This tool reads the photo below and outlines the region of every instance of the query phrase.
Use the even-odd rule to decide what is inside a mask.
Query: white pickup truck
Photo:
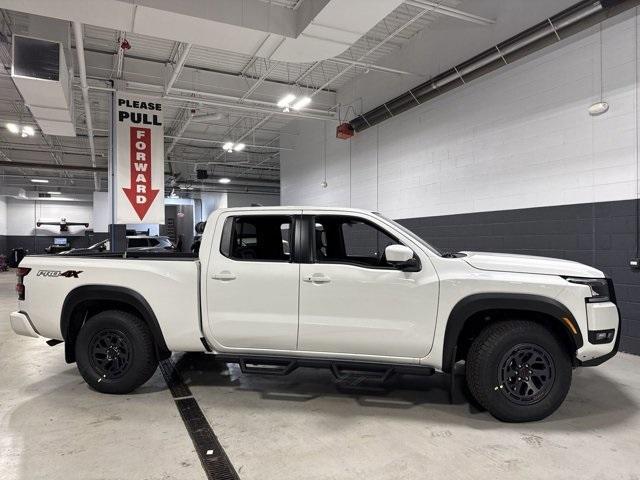
[[[538,257],[474,252],[442,254],[400,224],[368,211],[338,208],[265,207],[224,209],[214,212],[206,223],[198,258],[171,254],[99,254],[27,256],[18,267],[18,310],[9,316],[15,333],[64,341],[66,362],[75,362],[86,382],[101,393],[127,393],[149,380],[160,360],[177,351],[208,352],[227,362],[238,362],[245,372],[285,374],[298,367],[329,367],[339,376],[352,372],[379,373],[384,379],[395,373],[451,373],[455,363],[464,359],[469,390],[476,400],[497,418],[506,421],[540,420],[558,409],[569,390],[573,367],[597,365],[615,355],[618,347],[620,322],[612,284],[601,271],[575,262]]]

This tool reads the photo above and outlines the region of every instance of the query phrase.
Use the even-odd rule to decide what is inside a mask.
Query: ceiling
[[[297,63],[272,60],[257,47],[255,54],[240,53],[86,24],[82,29],[95,148],[95,166],[104,171],[108,159],[111,92],[113,88],[164,97],[164,110],[167,194],[173,188],[187,196],[199,190],[216,190],[277,192],[279,187],[279,158],[281,129],[296,117],[335,119],[336,91],[354,79],[372,71],[389,76],[389,80],[412,78],[419,84],[422,74],[384,67],[384,62],[421,32],[444,19],[456,18],[463,26],[470,22],[491,28],[491,23],[450,13],[473,11],[474,1],[447,0],[432,4],[423,0],[408,0],[400,4],[338,56],[306,63]],[[23,139],[3,127],[8,122],[37,126],[14,85],[10,75],[11,34],[30,32],[33,14],[2,9],[0,19],[0,55],[4,68],[0,75],[0,175],[0,186],[33,187],[30,178],[41,177],[50,181],[39,190],[85,193],[95,190],[93,172],[77,169],[91,166],[91,153],[79,78],[74,80],[74,94],[76,137],[45,136],[37,128],[35,137]],[[287,92],[313,97],[313,103],[302,112],[285,114],[274,105]],[[306,7],[305,3],[318,0],[257,0],[271,8],[295,12]],[[225,186],[214,181],[202,182],[195,179],[195,169],[206,169],[213,178],[228,177],[233,181]],[[227,140],[244,142],[247,146],[243,152],[228,154],[220,146]],[[107,174],[99,170],[98,183],[101,190],[107,189]],[[21,162],[32,162],[49,166],[34,168],[9,165]],[[71,55],[76,65],[76,40],[71,32]],[[263,44],[274,39],[272,33],[266,33]],[[120,47],[124,38],[131,47],[125,50]]]

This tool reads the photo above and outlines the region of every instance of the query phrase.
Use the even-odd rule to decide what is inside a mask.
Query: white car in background
[[[456,362],[465,360],[467,384],[473,397],[497,418],[506,421],[530,421],[545,418],[560,406],[570,388],[573,367],[597,365],[612,357],[618,350],[620,323],[612,282],[599,270],[575,262],[531,256],[466,252],[444,255],[399,224],[371,211],[336,208],[267,207],[219,209],[209,217],[203,232],[198,258],[178,254],[137,257],[131,255],[27,256],[18,268],[18,309],[10,315],[15,333],[64,341],[66,362],[76,362],[85,381],[99,392],[128,393],[148,380],[161,360],[178,351],[208,352],[227,362],[238,362],[244,372],[286,374],[298,367],[329,367],[339,379],[352,372],[379,374],[382,381],[395,374],[451,373]]]

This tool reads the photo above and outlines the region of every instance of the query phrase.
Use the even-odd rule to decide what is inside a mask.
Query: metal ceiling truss
[[[252,56],[207,49],[187,43],[171,42],[99,27],[87,27],[83,36],[83,25],[73,25],[79,78],[74,87],[80,89],[82,94],[74,99],[76,109],[83,111],[87,135],[70,140],[68,146],[56,138],[32,148],[49,152],[54,168],[64,175],[61,180],[73,181],[72,172],[77,172],[76,165],[63,165],[63,155],[90,158],[95,187],[99,188],[97,158],[106,156],[106,145],[96,145],[97,132],[107,132],[110,109],[109,95],[115,90],[109,82],[116,79],[118,87],[127,91],[162,97],[166,107],[167,139],[166,156],[171,165],[184,166],[209,165],[218,171],[224,168],[234,172],[237,179],[268,175],[277,176],[279,171],[279,128],[293,118],[336,120],[335,105],[313,106],[300,112],[284,112],[276,106],[278,92],[283,92],[283,84],[292,92],[303,92],[318,101],[320,93],[334,94],[333,89],[341,86],[362,72],[374,71],[396,76],[421,76],[420,74],[377,64],[382,57],[405,43],[439,14],[465,21],[489,25],[492,21],[442,4],[425,0],[407,0],[340,56],[307,64],[291,64],[257,56],[273,35],[267,34]],[[223,76],[224,81],[207,91],[206,84],[191,86],[185,79],[198,79],[199,71]],[[157,65],[149,71],[158,71],[158,63],[166,64],[162,76],[145,78],[135,66],[135,62],[151,62]],[[228,156],[218,148],[225,141],[247,143],[246,151]],[[298,9],[304,0],[261,0],[281,8]],[[84,64],[92,59],[85,54],[111,56],[107,63]],[[239,88],[231,95],[226,93],[233,80],[244,79],[244,89]],[[14,14],[2,11],[2,32],[6,31]],[[223,118],[210,121],[198,120],[198,116],[212,115],[221,112]],[[225,58],[230,71],[218,70],[217,58]],[[140,50],[134,55],[124,46],[125,39],[133,46],[140,45]],[[10,60],[10,55],[3,43],[0,56]],[[15,115],[21,119],[23,105],[15,105]],[[0,157],[1,166],[7,166],[6,158]],[[83,124],[77,124],[76,128],[83,130]]]

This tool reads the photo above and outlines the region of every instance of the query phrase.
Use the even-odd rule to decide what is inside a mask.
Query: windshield
[[[373,212],[374,214],[395,226],[397,228],[417,243],[418,243],[440,256],[443,254],[437,249],[428,243],[426,241],[410,230],[397,222],[393,220],[388,218],[377,212]]]

